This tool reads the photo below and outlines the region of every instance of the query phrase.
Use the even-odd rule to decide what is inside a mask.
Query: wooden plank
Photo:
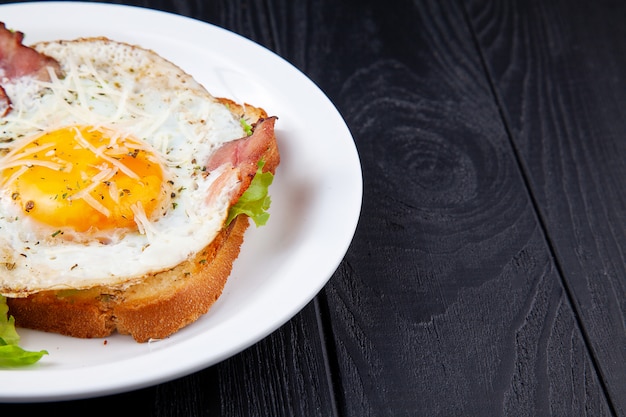
[[[387,3],[361,2],[357,8],[346,2],[317,2],[318,19],[308,23],[317,29],[308,35],[316,53],[306,66],[335,101],[353,131],[364,167],[365,196],[361,223],[343,266],[325,290],[334,340],[340,386],[337,395],[340,414],[349,416],[392,415],[607,415],[611,413],[528,195],[462,9],[453,0]]]
[[[412,415],[610,415],[610,410],[523,181],[462,10],[454,0],[385,3],[373,1],[347,2],[324,0],[307,2],[275,1],[232,1],[205,5],[199,0],[188,2],[138,2],[196,15],[249,36],[283,55],[312,77],[332,97],[354,133],[364,168],[365,191],[363,213],[357,234],[344,262],[319,299],[321,314],[314,303],[263,342],[220,364],[190,376],[138,392],[76,402],[39,405],[2,405],[6,414],[25,411],[53,413],[124,407],[129,400],[150,415],[333,415],[351,416]],[[318,331],[327,329],[328,346]],[[325,369],[328,348],[330,370]]]
[[[569,291],[602,374],[619,415],[626,415],[626,333],[623,328],[626,318],[626,264],[625,260],[626,232],[624,221],[626,210],[626,164],[626,120],[624,109],[626,98],[626,29],[624,23],[626,4],[622,2],[542,1],[486,2],[470,1],[469,14],[514,142]]]

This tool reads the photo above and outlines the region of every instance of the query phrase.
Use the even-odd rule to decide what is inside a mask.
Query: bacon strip
[[[4,117],[5,115],[9,113],[12,108],[11,102],[4,89],[1,85],[0,88],[0,117]]]
[[[248,187],[258,168],[257,165],[260,159],[264,159],[266,163],[265,167],[276,167],[279,163],[280,158],[277,151],[272,151],[272,145],[275,140],[274,128],[276,117],[268,117],[270,118],[261,119],[253,125],[253,131],[252,135],[226,143],[219,148],[211,157],[207,164],[207,169],[209,172],[227,163],[234,168],[241,182],[239,192],[233,195],[231,201],[235,203]]]
[[[52,58],[40,53],[33,49],[22,44],[24,36],[22,32],[8,30],[4,23],[0,22],[0,70],[3,71],[3,78],[10,79],[18,78],[26,75],[30,75],[38,79],[45,80],[49,80],[49,75],[46,67],[52,67],[54,71],[60,74],[60,66],[58,62]]]
[[[61,73],[60,64],[52,58],[40,53],[33,49],[22,44],[24,36],[22,32],[8,30],[4,23],[0,22],[0,80],[4,81],[19,78],[27,75],[40,80],[49,81],[48,67],[51,67],[60,77]],[[4,89],[0,95],[0,115],[4,116],[11,110],[11,102]]]

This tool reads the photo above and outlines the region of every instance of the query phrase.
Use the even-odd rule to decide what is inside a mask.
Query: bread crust
[[[165,338],[191,323],[207,312],[221,294],[244,239],[244,234],[249,225],[248,216],[238,216],[230,225],[219,233],[215,240],[193,259],[184,262],[171,270],[156,274],[123,290],[104,287],[96,287],[85,290],[67,291],[46,291],[33,294],[25,298],[8,298],[9,313],[15,318],[16,326],[82,338],[102,338],[110,335],[116,330],[121,334],[131,335],[138,342]]]
[[[140,282],[122,289],[102,286],[81,290],[42,291],[23,298],[7,298],[9,314],[13,316],[17,326],[82,338],[104,338],[115,332],[130,335],[138,342],[165,338],[192,323],[205,314],[220,296],[240,251],[250,220],[246,215],[240,215],[221,231],[212,242],[194,257],[171,269],[147,277]],[[238,117],[243,117],[251,124],[267,116],[264,110],[253,106],[237,104],[227,99],[219,99]],[[270,144],[262,156],[265,161],[264,171],[275,172],[281,159],[274,135]],[[242,191],[249,186],[251,178],[242,178]]]

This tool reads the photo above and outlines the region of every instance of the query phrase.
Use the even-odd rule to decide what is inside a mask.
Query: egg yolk
[[[22,147],[7,154],[1,164],[3,168],[1,178],[12,199],[32,218],[54,227],[69,227],[79,232],[85,232],[92,228],[103,230],[123,228],[137,229],[137,216],[149,219],[162,200],[163,171],[156,157],[145,145],[133,138],[120,137],[114,132],[87,126],[71,126],[43,134]]]

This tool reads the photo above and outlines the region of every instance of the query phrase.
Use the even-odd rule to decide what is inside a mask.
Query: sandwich
[[[0,25],[0,290],[17,326],[82,338],[104,338],[117,331],[141,342],[166,338],[205,315],[222,293],[251,222],[261,226],[267,221],[270,201],[268,190],[281,159],[275,133],[276,116],[271,116],[261,107],[213,96],[188,73],[151,50],[102,37],[40,42],[29,46],[23,45],[23,34]]]

